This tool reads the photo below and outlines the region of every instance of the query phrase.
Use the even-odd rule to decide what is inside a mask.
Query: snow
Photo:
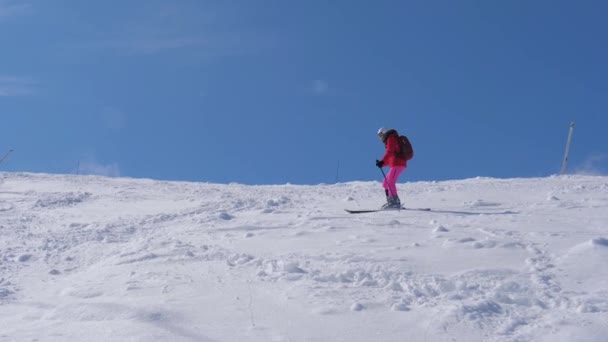
[[[382,204],[384,193],[379,182],[356,182],[317,186],[216,184],[68,175],[2,173],[0,187],[0,341],[486,341],[608,341],[608,177],[573,176],[526,179],[479,178],[439,182],[399,183],[402,202],[410,207],[431,207],[433,211],[394,211],[351,215],[343,209],[375,208]]]

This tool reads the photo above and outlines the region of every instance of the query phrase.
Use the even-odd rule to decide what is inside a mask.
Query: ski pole
[[[384,179],[384,180],[388,186],[389,184],[389,183],[386,179],[386,175],[382,168],[380,166],[379,170],[380,169],[383,175]],[[394,190],[393,188],[393,190],[395,194],[397,193],[395,188]]]
[[[386,175],[382,168],[381,167],[379,168],[383,175],[385,181],[386,179]]]

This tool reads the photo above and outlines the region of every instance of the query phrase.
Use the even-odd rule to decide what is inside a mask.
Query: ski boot
[[[395,209],[397,210],[401,208],[401,204],[400,200],[398,196],[391,196],[387,198],[387,203],[382,206],[381,209],[386,210],[391,210]]]

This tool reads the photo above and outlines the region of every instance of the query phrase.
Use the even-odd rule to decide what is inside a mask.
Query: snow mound
[[[565,280],[567,285],[574,290],[582,290],[592,292],[602,291],[608,288],[608,268],[605,266],[608,265],[608,239],[603,237],[597,237],[571,247],[563,256],[557,259],[557,264],[564,274],[570,276]],[[568,279],[578,279],[575,281]]]
[[[571,176],[530,179],[505,179],[481,178],[436,182],[412,182],[397,184],[409,204],[434,210],[385,211],[353,215],[344,212],[344,207],[376,208],[385,200],[380,182],[356,182],[339,184],[255,186],[19,173],[1,175],[0,192],[0,341],[52,340],[139,341],[477,341],[500,342],[535,341],[603,341],[608,334],[608,240],[603,229],[608,221],[608,178]]]
[[[580,254],[589,253],[593,251],[604,252],[608,252],[608,238],[601,237],[597,237],[589,240],[585,242],[574,246],[570,250],[566,255],[575,254]]]

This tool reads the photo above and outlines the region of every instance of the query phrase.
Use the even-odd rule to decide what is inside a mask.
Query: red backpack
[[[409,140],[406,136],[402,135],[398,137],[398,138],[400,150],[397,154],[397,155],[402,157],[406,160],[410,160],[414,157],[414,152],[411,144]]]

